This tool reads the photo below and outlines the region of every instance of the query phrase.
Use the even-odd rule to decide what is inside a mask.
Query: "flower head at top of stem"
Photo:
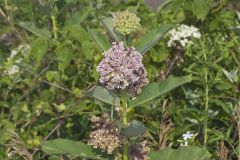
[[[137,15],[128,11],[121,11],[123,12],[118,12],[113,18],[113,25],[116,31],[120,33],[125,36],[126,35],[128,35],[136,31],[140,28],[140,18],[137,17]]]
[[[99,64],[97,67],[97,72],[101,73],[100,74],[100,83],[104,85],[107,89],[112,90],[121,90],[119,91],[125,90],[132,98],[136,96],[138,94],[140,94],[143,86],[148,83],[147,74],[144,66],[142,62],[143,57],[142,56],[136,49],[132,47],[130,48],[126,48],[125,49],[123,41],[118,44],[114,42],[111,48],[105,52],[104,53],[104,58]]]

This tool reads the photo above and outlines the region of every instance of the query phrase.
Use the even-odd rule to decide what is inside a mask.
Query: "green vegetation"
[[[141,0],[0,0],[0,7],[0,156],[1,160],[9,159],[18,160],[75,160],[98,159],[121,160],[211,160],[240,160],[240,0],[164,0],[155,12]],[[119,52],[123,53],[124,59]]]

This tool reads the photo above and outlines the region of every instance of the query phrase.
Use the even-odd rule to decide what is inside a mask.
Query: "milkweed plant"
[[[157,39],[147,39],[147,41],[143,37],[142,41],[146,41],[146,42],[140,45],[133,46],[129,46],[131,43],[130,35],[136,33],[141,28],[140,19],[136,13],[127,10],[125,11],[120,11],[114,14],[113,17],[105,17],[112,20],[107,23],[111,23],[111,25],[105,25],[106,32],[113,31],[108,35],[112,35],[112,42],[107,42],[105,45],[106,38],[102,36],[97,38],[95,30],[89,28],[89,34],[95,41],[102,51],[102,59],[96,67],[96,70],[99,74],[99,85],[93,86],[89,91],[89,96],[107,103],[112,107],[111,112],[98,116],[93,115],[90,119],[92,127],[87,144],[100,151],[98,158],[104,158],[105,154],[117,160],[148,160],[150,148],[149,138],[147,134],[146,128],[142,122],[132,119],[129,112],[135,107],[152,100],[162,95],[165,89],[169,91],[183,84],[191,81],[191,76],[177,77],[172,77],[156,83],[149,82],[147,72],[144,65],[144,59],[145,53],[159,41],[161,37],[171,29],[169,33],[171,37],[169,41],[166,45],[173,47],[178,44],[181,44],[183,48],[188,43],[193,43],[189,40],[193,37],[196,38],[200,38],[200,34],[197,28],[191,27],[192,31],[184,25],[180,29],[181,31],[172,29],[171,25],[167,24],[159,27],[163,31],[158,35]],[[177,83],[172,84],[172,81],[177,81]],[[147,47],[147,50],[142,50]],[[152,34],[150,32],[146,34]],[[106,97],[103,95],[106,93]]]
[[[212,156],[221,160],[234,159],[240,159],[240,150],[238,136],[240,131],[239,90],[239,38],[235,38],[239,31],[239,26],[233,26],[240,23],[240,12],[231,13],[228,9],[236,7],[233,2],[222,1],[180,0],[164,1],[155,12],[150,11],[143,5],[149,1],[140,2],[135,6],[130,6],[136,1],[93,1],[55,0],[53,1],[37,1],[30,4],[20,3],[13,7],[15,2],[9,1],[0,2],[0,17],[4,19],[0,24],[8,24],[8,28],[3,29],[12,32],[2,35],[0,30],[0,87],[2,94],[0,101],[1,107],[0,122],[0,159],[22,159],[26,160],[51,159],[72,160],[77,159],[86,160],[91,159],[114,160],[210,160]],[[23,9],[25,5],[29,5],[31,12]],[[2,146],[6,148],[2,157]],[[29,23],[29,18],[35,22]],[[15,38],[15,43],[9,43]]]

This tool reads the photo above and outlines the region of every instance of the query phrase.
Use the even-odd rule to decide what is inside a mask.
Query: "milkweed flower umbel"
[[[168,47],[175,47],[181,45],[179,46],[184,47],[188,44],[190,44],[192,43],[191,38],[194,38],[199,39],[201,36],[201,32],[200,34],[199,29],[193,26],[189,26],[182,24],[173,29],[169,32],[171,37],[170,36],[170,40],[168,42]]]
[[[118,44],[114,42],[111,48],[105,52],[102,54],[104,54],[104,58],[99,64],[97,67],[97,72],[101,73],[100,74],[100,83],[110,90],[127,90],[128,94],[132,97],[135,97],[136,95],[141,93],[141,90],[144,85],[148,83],[147,74],[144,66],[142,62],[143,57],[142,56],[136,49],[132,47],[130,48],[126,48],[124,47],[124,43],[122,42]]]
[[[105,151],[107,151],[108,154],[112,154],[112,153],[116,148],[120,147],[120,132],[118,128],[111,122],[109,116],[106,114],[105,114],[101,117],[92,116],[91,119],[90,119],[93,125],[92,127],[93,131],[90,134],[90,139],[88,140],[88,144],[93,146],[93,148],[97,148],[104,152]]]
[[[115,30],[123,35],[128,35],[136,31],[140,28],[140,18],[137,17],[137,15],[128,11],[121,11],[123,12],[118,12],[113,18],[113,23]]]

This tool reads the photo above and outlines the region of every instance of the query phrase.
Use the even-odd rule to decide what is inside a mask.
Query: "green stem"
[[[238,122],[237,126],[238,124],[238,160],[240,160],[240,100],[238,103],[237,110]]]
[[[51,15],[52,27],[53,35],[54,39],[57,39],[58,38],[57,31],[58,30],[57,27],[56,16],[55,15]]]
[[[128,111],[127,97],[127,93],[125,92],[123,92],[122,95],[122,114],[123,112],[122,116],[123,120],[123,125],[126,126],[128,125],[127,111]],[[128,145],[127,140],[123,145],[123,160],[128,160]]]
[[[127,99],[127,94],[128,93],[124,92],[122,94],[122,109],[123,115],[122,119],[123,117],[123,122],[124,126],[127,126],[128,125],[127,112],[128,108]]]
[[[128,160],[128,144],[127,143],[123,145],[123,160]]]
[[[205,71],[205,78],[204,76],[205,84],[205,112],[204,127],[204,148],[207,148],[208,132],[208,112],[209,104],[208,106],[209,102],[208,95],[209,91],[208,80],[208,69],[206,66]],[[204,57],[207,64],[207,62],[206,53],[205,55],[204,53]]]

